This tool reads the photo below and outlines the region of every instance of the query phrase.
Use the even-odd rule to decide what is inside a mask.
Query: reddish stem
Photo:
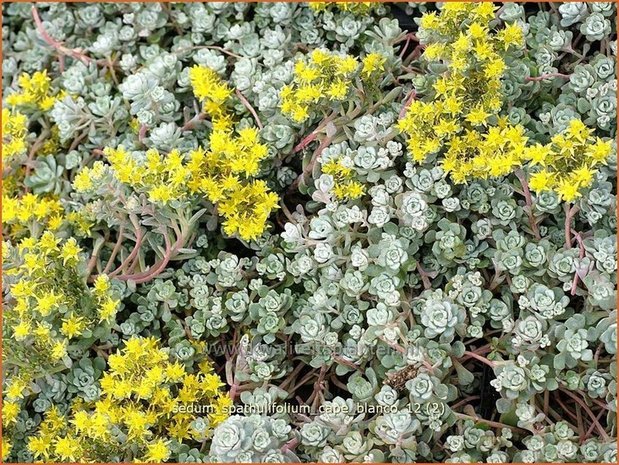
[[[551,73],[545,74],[535,77],[527,77],[525,81],[530,82],[540,81],[546,79],[555,78],[560,77],[558,78],[569,79],[570,75],[565,74],[556,72],[558,73]]]
[[[113,271],[110,275],[112,277],[118,274],[125,269],[137,255],[140,249],[142,242],[144,236],[141,229],[138,224],[136,228],[136,238],[135,245],[132,251],[129,255],[121,264],[117,269]]]
[[[26,160],[25,167],[26,165],[25,176],[27,177],[33,167],[34,161],[35,156],[38,150],[43,146],[45,139],[49,136],[49,132],[47,130],[43,130],[42,132],[33,144],[29,152],[27,162]],[[29,190],[27,187],[26,191],[28,192]]]
[[[184,132],[189,130],[193,128],[198,122],[203,120],[207,117],[206,113],[202,112],[198,113],[194,116],[194,117],[189,120],[181,127],[181,131]]]
[[[138,134],[138,139],[140,143],[143,143],[146,136],[146,133],[148,129],[148,126],[144,124],[143,123],[140,127]]]
[[[289,187],[289,192],[293,191],[297,188],[301,181],[303,179],[309,176],[312,172],[315,164],[319,156],[325,147],[326,148],[330,143],[333,137],[326,136],[314,152],[312,157],[310,161],[307,165],[302,172]]]
[[[608,435],[603,428],[589,407],[584,400],[577,396],[567,389],[563,388],[559,389],[570,397],[581,406],[584,411],[588,414],[591,420],[604,440],[606,441],[609,439]]]
[[[317,135],[318,134],[314,131],[309,134],[300,141],[300,143],[295,146],[293,150],[293,153],[297,153],[301,151],[311,142],[316,139]]]
[[[462,405],[469,403],[474,400],[480,399],[480,396],[474,395],[472,396],[466,397],[466,398],[462,400],[451,406],[449,407],[453,410]]]
[[[236,94],[239,99],[252,115],[254,118],[258,127],[263,130],[263,125],[255,109],[254,108],[242,93],[237,89],[236,90]]]
[[[491,421],[477,416],[473,416],[461,413],[455,413],[455,416],[460,419],[471,420],[481,423],[487,424],[489,426],[499,429],[508,428],[514,430],[523,430],[522,428],[502,423]]]
[[[583,241],[581,236],[578,232],[574,232],[574,236],[579,246],[579,257],[580,259],[584,258],[585,254],[585,249]],[[571,288],[571,295],[575,295],[579,279],[578,271],[576,271],[573,280]]]
[[[362,371],[360,367],[357,364],[342,357],[337,355],[333,355],[333,360],[340,364],[347,366],[355,370]]]
[[[124,274],[118,277],[118,279],[127,281],[129,280],[133,281],[137,284],[140,284],[149,281],[161,273],[165,268],[173,255],[179,246],[180,238],[172,247],[166,234],[164,237],[166,244],[166,249],[163,258],[158,262],[147,270],[143,272],[134,274]]]
[[[473,358],[487,365],[492,368],[496,368],[496,363],[474,352],[469,351],[465,351],[464,354],[465,355],[470,358]]]
[[[585,436],[584,440],[588,439],[593,431],[595,429],[596,425],[595,423],[592,423],[585,435]],[[599,412],[596,418],[599,424],[599,421],[603,415],[604,414],[604,410],[603,410]]]
[[[519,169],[514,172],[521,184],[523,190],[523,194],[527,208],[527,213],[532,231],[537,240],[540,240],[541,238],[538,225],[533,214],[533,205],[532,198],[529,186],[523,171]]]
[[[317,138],[319,132],[331,121],[332,121],[335,116],[335,111],[328,116],[323,119],[313,131],[302,139],[300,143],[295,146],[292,153],[297,153],[304,149],[307,145]]]
[[[415,33],[413,32],[409,32],[398,40],[394,42],[394,45],[399,43],[405,40],[410,41],[408,40],[412,40],[415,42],[419,42],[419,40]]]
[[[571,248],[571,244],[572,240],[571,235],[571,223],[574,216],[579,210],[579,206],[575,205],[570,208],[570,206],[567,202],[564,207],[566,217],[565,220],[564,231],[565,229],[565,246],[566,250]]]
[[[576,413],[572,412],[558,397],[556,400],[559,405],[563,410],[563,412],[564,416],[566,414],[570,416],[571,418],[577,422],[578,420]]]
[[[122,242],[124,238],[124,226],[121,225],[120,228],[117,241],[114,247],[106,265],[103,271],[103,274],[106,274],[112,266],[113,262],[117,255],[122,245]]]
[[[411,90],[407,97],[399,114],[399,119],[401,119],[405,116],[409,106],[416,97],[417,94],[415,89],[414,89],[412,90]]]
[[[84,54],[80,51],[75,49],[70,49],[64,46],[59,42],[52,38],[45,29],[37,9],[34,4],[31,9],[33,17],[37,30],[45,42],[63,55],[67,55],[80,60],[86,64],[90,63],[92,59]]]
[[[577,424],[579,435],[579,441],[582,442],[585,436],[584,425],[582,417],[582,412],[581,408],[577,404],[576,408]]]
[[[282,453],[285,453],[289,451],[294,450],[299,443],[299,439],[295,437],[282,446],[280,450],[281,450]]]
[[[432,286],[429,277],[433,277],[421,267],[419,263],[417,263],[416,268],[421,277],[423,285],[424,285],[424,289],[430,289]]]
[[[405,348],[398,344],[390,341],[381,336],[379,339],[386,344],[391,348],[396,351],[402,354],[406,354],[407,352]]]

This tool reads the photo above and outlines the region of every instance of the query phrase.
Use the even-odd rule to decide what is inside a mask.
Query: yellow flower
[[[2,408],[2,419],[3,425],[7,426],[8,425],[16,422],[19,413],[21,409],[18,403],[8,401],[4,401]]]
[[[298,78],[300,82],[304,83],[309,84],[319,78],[320,72],[317,68],[313,66],[309,66],[303,62],[300,61],[295,64],[295,73]]]
[[[213,411],[209,415],[209,421],[211,422],[212,426],[216,426],[222,422],[229,417],[233,405],[233,401],[227,393],[218,396],[215,400]]]
[[[498,40],[502,41],[505,49],[509,48],[510,46],[514,46],[521,45],[523,41],[523,32],[521,28],[518,24],[513,23],[507,26],[497,34]]]
[[[3,436],[1,445],[2,451],[2,461],[4,462],[8,458],[10,454],[12,449],[12,445],[8,438],[5,437],[7,436]]]
[[[47,458],[49,454],[49,450],[51,446],[51,444],[49,440],[45,438],[41,437],[30,437],[28,440],[28,449],[34,454],[35,458],[41,458],[39,457]]]
[[[59,295],[55,295],[53,291],[43,293],[37,297],[37,310],[42,316],[46,316],[50,314],[60,303],[61,299]]]
[[[490,114],[482,108],[478,107],[470,112],[466,117],[466,121],[467,121],[474,125],[481,125],[485,123]]]
[[[482,2],[475,4],[475,12],[479,18],[484,20],[493,19],[495,14],[494,12],[496,8],[492,2]]]
[[[18,82],[20,89],[18,92],[8,95],[6,99],[7,104],[12,106],[37,107],[44,111],[50,110],[57,98],[63,97],[61,94],[54,96],[50,94],[51,88],[51,80],[47,75],[47,70],[38,71],[31,75],[24,73],[18,78]]]
[[[226,83],[224,83],[215,71],[205,66],[196,65],[189,69],[189,77],[195,96],[199,99],[203,101],[205,110],[214,115],[224,114],[226,101],[231,97],[232,91]]]
[[[595,172],[596,171],[585,165],[577,169],[572,172],[571,178],[574,183],[578,185],[579,188],[587,187],[592,184]]]
[[[528,148],[526,152],[526,157],[530,160],[532,165],[537,165],[546,166],[548,161],[547,158],[551,153],[551,151],[548,147],[541,144],[536,144]]]
[[[486,28],[477,22],[475,22],[468,26],[468,31],[472,38],[476,39],[480,39],[486,36],[487,32]]]
[[[593,164],[604,163],[611,153],[612,150],[611,145],[611,141],[604,141],[598,138],[594,144],[589,144],[586,154],[587,157],[591,158]]]
[[[308,107],[296,106],[292,113],[292,117],[295,122],[302,122],[309,118],[309,116]]]
[[[564,131],[552,137],[551,142],[545,145],[537,144],[526,149],[525,158],[531,161],[532,166],[538,164],[544,167],[544,170],[533,175],[530,182],[532,189],[539,191],[543,189],[555,191],[563,201],[570,202],[582,195],[581,191],[592,184],[597,170],[595,168],[598,163],[604,163],[611,150],[610,143],[606,143],[592,136],[593,130],[587,127],[579,120],[572,120]]]
[[[71,421],[75,426],[77,431],[80,432],[88,430],[90,427],[91,421],[91,417],[85,410],[76,412],[72,421]]]
[[[43,252],[49,253],[52,252],[58,252],[58,246],[60,239],[55,236],[51,231],[45,231],[42,235],[39,241],[39,246]]]
[[[179,362],[175,362],[177,363],[169,364],[166,368],[165,375],[168,381],[176,382],[182,379],[186,373],[184,366]]]
[[[444,44],[436,43],[431,43],[433,44],[428,44],[424,50],[424,58],[428,60],[436,60],[443,56],[445,52],[445,48]]]
[[[156,463],[160,463],[165,461],[169,458],[170,454],[170,450],[168,446],[166,441],[162,439],[158,439],[153,443],[147,445],[147,452],[144,458],[145,462]]]
[[[5,390],[6,395],[7,399],[11,400],[15,400],[20,399],[24,397],[24,392],[27,387],[27,383],[23,379],[17,378],[12,378],[9,385]]]
[[[80,451],[79,453],[80,445],[77,439],[70,436],[66,437],[57,439],[54,444],[54,451],[62,460],[67,461],[75,462],[76,458],[80,456]]]
[[[4,161],[25,154],[26,150],[26,139],[28,128],[28,119],[22,114],[16,111],[12,111],[7,108],[2,108],[2,157]]]
[[[343,100],[352,88],[352,75],[357,72],[358,64],[357,60],[349,55],[343,55],[320,49],[315,49],[310,55],[308,60],[300,60],[295,63],[295,74],[293,83],[282,88],[280,92],[282,112],[288,116],[294,121],[300,123],[308,119],[313,110],[324,109],[330,107],[330,102]],[[378,70],[382,65],[381,56],[377,54],[371,54],[366,57],[369,69]]]
[[[53,346],[51,351],[51,355],[52,359],[57,360],[59,360],[64,357],[67,353],[68,340],[64,339],[64,340],[57,341]]]
[[[342,57],[336,57],[335,60],[336,69],[336,73],[343,76],[347,76],[356,71],[358,64],[357,60],[352,56],[346,55]]]
[[[107,322],[111,322],[116,315],[119,303],[118,301],[109,297],[100,304],[99,311],[100,322],[106,321]]]
[[[30,323],[27,321],[22,321],[13,328],[13,336],[17,341],[21,341],[31,334],[32,329]]]
[[[487,77],[492,78],[498,78],[502,77],[506,68],[505,62],[501,59],[495,59],[490,61],[489,61],[485,69],[485,73]]]
[[[79,261],[79,254],[81,251],[80,247],[77,245],[77,241],[73,238],[70,238],[62,247],[61,251],[60,256],[63,260],[63,264],[67,266],[67,263],[74,265]]]
[[[72,314],[70,317],[63,319],[63,323],[61,327],[61,331],[66,337],[70,339],[80,335],[85,328],[86,322],[83,317],[78,317]]]
[[[438,17],[436,12],[430,12],[423,15],[420,21],[420,27],[424,29],[429,30],[436,29],[440,25],[440,21]]]
[[[369,78],[372,74],[384,71],[385,57],[378,53],[369,53],[362,61],[362,65],[363,63],[361,74],[364,78]]]
[[[339,200],[353,200],[362,196],[364,192],[364,186],[354,179],[354,171],[349,167],[344,165],[341,158],[334,158],[322,164],[322,172],[333,176],[334,180],[333,195]]]
[[[433,82],[434,93],[429,93],[421,100],[411,102],[405,115],[398,123],[398,127],[408,138],[408,150],[413,162],[423,162],[431,154],[438,154],[440,164],[455,183],[462,183],[471,178],[484,179],[506,175],[526,162],[543,169],[531,175],[530,186],[535,191],[554,190],[563,200],[570,201],[581,195],[580,189],[591,185],[595,176],[594,164],[606,162],[612,148],[609,142],[596,141],[592,136],[593,131],[578,120],[571,121],[566,130],[553,136],[549,144],[530,144],[522,126],[510,124],[499,112],[504,102],[501,80],[506,68],[506,58],[510,48],[520,46],[523,41],[523,31],[518,24],[510,24],[497,31],[493,23],[495,6],[490,3],[480,4],[461,2],[450,2],[443,5],[440,12],[426,13],[420,21],[420,29],[433,30],[424,55],[428,60],[442,59],[447,70]],[[336,195],[343,196],[348,193],[348,186],[336,184]]]
[[[84,168],[79,172],[78,172],[73,181],[73,188],[78,192],[85,192],[93,188],[93,181],[90,176],[90,168]]]
[[[569,179],[564,179],[559,185],[556,192],[560,195],[561,199],[567,202],[570,202],[581,196],[578,184],[574,183]]]
[[[215,394],[219,391],[221,387],[226,386],[216,374],[208,374],[204,376],[202,382],[202,386],[205,392]]]
[[[348,85],[343,81],[339,80],[332,83],[328,88],[326,92],[329,97],[334,100],[341,100],[345,98],[347,94],[348,90]]]
[[[147,435],[147,429],[149,425],[148,419],[145,413],[136,409],[137,410],[131,409],[126,411],[124,415],[124,423],[128,430],[128,435],[130,439],[136,439],[140,440]],[[119,395],[118,398],[122,398],[126,395]]]
[[[150,190],[149,195],[149,199],[153,202],[161,203],[165,204],[171,201],[175,197],[170,186],[166,185],[159,185]]]
[[[110,289],[110,283],[109,278],[106,274],[101,274],[96,277],[94,284],[94,291],[97,296],[100,297],[104,296]]]

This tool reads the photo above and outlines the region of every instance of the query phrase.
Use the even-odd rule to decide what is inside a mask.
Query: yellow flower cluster
[[[226,115],[225,105],[232,94],[232,90],[227,83],[223,81],[215,71],[205,66],[195,65],[189,71],[190,82],[195,96],[203,102],[205,112],[215,119],[223,117]]]
[[[157,339],[134,337],[126,342],[125,348],[108,357],[108,370],[101,379],[101,398],[92,405],[74,405],[70,419],[60,416],[54,407],[48,412],[38,434],[30,439],[28,446],[37,459],[47,461],[97,462],[114,455],[124,461],[162,463],[170,458],[169,439],[197,441],[202,441],[210,435],[212,429],[228,417],[232,403],[231,398],[221,390],[224,384],[206,359],[201,362],[197,373],[189,373],[182,362],[172,361],[167,350],[160,348]],[[199,416],[208,420],[207,428],[197,429],[193,421]],[[191,407],[200,406],[200,411],[197,415]]]
[[[464,183],[467,179],[472,177],[482,179],[504,176],[512,172],[514,168],[520,166],[522,158],[528,139],[524,134],[524,128],[519,125],[515,126],[507,123],[500,117],[496,126],[490,126],[486,132],[467,130],[451,139],[442,161],[442,168],[451,175],[452,180],[456,183]]]
[[[346,2],[338,2],[334,1],[326,2],[317,2],[311,1],[309,4],[310,8],[315,11],[324,11],[328,9],[337,9],[337,10],[350,12],[354,14],[367,14],[380,5],[376,2],[360,2],[356,1]]]
[[[109,323],[114,319],[119,302],[112,297],[106,276],[99,277],[93,289],[88,287],[82,274],[85,265],[81,250],[74,238],[63,240],[50,231],[46,231],[37,239],[30,237],[23,239],[13,251],[7,251],[3,258],[4,276],[8,284],[5,296],[4,318],[6,343],[5,351],[8,355],[7,365],[11,365],[11,360],[18,361],[23,358],[30,363],[23,369],[33,373],[54,365],[66,355],[70,341],[88,332],[102,322]]]
[[[9,439],[5,436],[2,437],[1,450],[2,448],[2,461],[5,461],[9,456],[12,448],[12,444]]]
[[[28,388],[31,382],[31,377],[22,372],[20,374],[10,376],[5,380],[2,404],[2,424],[3,428],[2,447],[2,460],[4,461],[9,455],[12,448],[12,444],[9,439],[10,433],[13,429],[13,425],[17,422],[17,418],[21,410],[20,402],[28,392]]]
[[[28,230],[33,231],[42,227],[54,231],[59,229],[63,220],[63,208],[60,201],[56,199],[41,196],[30,193],[26,193],[20,198],[7,195],[2,195],[2,215],[3,227],[9,227],[9,237],[16,238],[23,232]]]
[[[240,129],[237,136],[228,130],[215,129],[211,134],[209,142],[209,151],[199,150],[190,153],[190,164],[194,169],[192,178],[189,184],[190,188],[203,192],[210,201],[217,205],[218,211],[224,218],[224,230],[228,235],[238,233],[241,238],[246,240],[255,239],[263,233],[265,224],[272,210],[277,209],[279,197],[269,190],[264,181],[252,179],[258,174],[261,161],[269,154],[266,145],[259,143],[258,133],[255,128]]]
[[[26,236],[38,236],[42,230],[57,232],[67,224],[73,226],[74,230],[83,235],[89,234],[92,223],[82,211],[70,212],[65,212],[61,202],[53,196],[26,193],[19,197],[10,193],[16,190],[14,186],[6,186],[15,178],[11,176],[4,180],[2,202],[2,221],[6,239],[17,240]]]
[[[538,166],[539,170],[532,174],[530,180],[530,188],[536,192],[549,191],[555,191],[563,201],[569,202],[574,200],[581,195],[581,190],[587,188],[592,184],[598,165],[605,164],[612,150],[611,141],[605,141],[592,135],[593,130],[586,127],[580,120],[576,119],[571,121],[568,127],[563,133],[555,135],[547,145],[537,144],[526,149],[525,156],[532,166]]]
[[[12,111],[6,108],[2,108],[2,157],[4,164],[9,159],[25,154],[27,148],[26,139],[28,132],[28,120],[26,116],[16,111]]]
[[[57,99],[62,97],[62,95],[53,96],[52,91],[51,80],[47,74],[46,70],[38,71],[31,75],[25,73],[20,76],[18,80],[20,91],[11,94],[6,97],[6,102],[8,106],[29,107],[43,111],[47,111],[51,109]]]
[[[138,192],[146,193],[152,202],[166,204],[174,200],[190,200],[198,194],[204,194],[208,200],[217,205],[218,211],[224,218],[223,226],[226,233],[231,235],[237,233],[244,240],[255,239],[263,233],[265,224],[272,210],[278,207],[278,196],[270,191],[264,181],[252,179],[258,174],[261,162],[268,154],[268,148],[259,142],[258,131],[254,128],[241,129],[236,135],[231,129],[214,129],[210,136],[208,151],[200,148],[183,155],[177,149],[164,156],[155,150],[149,150],[143,160],[139,161],[122,147],[115,149],[106,148],[104,152],[110,164],[106,165],[99,160],[90,168],[84,168],[74,178],[74,188],[79,192],[89,192],[101,185],[103,177],[109,172],[117,180]]]
[[[266,222],[271,212],[278,207],[278,196],[269,189],[264,181],[254,179],[259,173],[261,163],[268,155],[268,147],[260,142],[258,130],[252,127],[235,130],[232,118],[225,105],[232,94],[232,89],[212,70],[203,66],[194,66],[190,71],[189,77],[196,97],[202,101],[205,112],[211,116],[213,128],[209,138],[208,150],[199,149],[190,153],[188,162],[191,172],[189,187],[192,192],[204,193],[209,201],[216,205],[219,213],[224,217],[223,228],[228,235],[238,234],[244,240],[257,239],[264,231]]]
[[[366,55],[362,60],[361,77],[366,81],[381,75],[385,68],[385,64],[386,60],[384,56],[378,53],[374,52]]]
[[[353,56],[340,54],[320,49],[316,49],[311,53],[308,61],[302,60],[297,61],[295,65],[293,83],[283,87],[280,94],[281,98],[281,109],[283,113],[291,117],[294,121],[299,123],[307,120],[310,116],[310,111],[332,107],[333,102],[341,102],[345,100],[353,87],[353,78],[359,67],[359,62]]]
[[[5,431],[10,428],[17,422],[17,418],[21,410],[20,401],[24,398],[28,391],[32,378],[22,371],[20,374],[11,376],[6,380],[3,394],[2,415],[2,424],[5,429]],[[3,459],[8,452],[4,450],[4,443],[3,446]],[[9,445],[9,451],[11,446]]]
[[[495,154],[494,148],[498,147],[501,160],[493,165],[495,173],[505,174],[519,162],[518,148],[526,141],[522,135],[522,129],[502,124],[485,132],[489,126],[497,125],[498,113],[502,105],[501,80],[506,66],[503,57],[505,51],[521,45],[523,40],[522,30],[516,25],[509,25],[497,32],[490,29],[490,23],[494,18],[495,6],[491,3],[472,3],[455,2],[444,4],[440,14],[434,12],[423,15],[420,25],[423,33],[432,39],[426,48],[423,56],[430,61],[440,60],[448,66],[446,72],[435,81],[433,98],[428,101],[413,101],[398,125],[400,130],[409,136],[408,147],[414,161],[420,162],[446,148],[447,155],[443,163],[444,169],[450,173],[455,182],[464,182],[467,178],[485,174],[477,168],[487,166]]]
[[[364,192],[364,187],[360,182],[355,180],[353,171],[351,168],[344,165],[341,158],[340,159],[332,159],[322,165],[322,172],[332,176],[334,181],[333,193],[338,200],[351,200],[356,199],[362,196]]]
[[[130,186],[137,192],[145,192],[152,202],[166,204],[173,200],[187,200],[190,193],[187,185],[192,173],[179,150],[174,150],[167,155],[163,155],[153,149],[147,151],[143,160],[138,160],[121,146],[117,149],[107,148],[103,149],[110,165],[105,164],[101,161],[96,161],[92,168],[85,167],[75,176],[73,185],[76,191],[81,192],[91,191],[99,186],[104,176],[111,173],[114,178],[120,182]]]

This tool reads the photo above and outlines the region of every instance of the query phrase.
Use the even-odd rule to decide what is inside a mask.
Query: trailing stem
[[[531,229],[536,239],[540,241],[541,237],[539,231],[539,227],[535,218],[533,214],[533,204],[532,197],[529,186],[524,173],[521,169],[517,169],[515,173],[521,184],[523,191],[522,193],[525,199],[526,207],[526,211]]]
[[[565,213],[565,224],[564,228],[565,232],[565,246],[566,250],[571,248],[572,239],[571,234],[572,226],[572,221],[575,215],[580,209],[577,205],[570,207],[570,204],[566,203],[564,207]]]

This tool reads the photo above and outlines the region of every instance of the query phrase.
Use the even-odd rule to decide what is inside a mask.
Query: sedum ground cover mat
[[[2,123],[3,461],[18,462],[616,462],[617,409],[616,18],[615,3],[424,3],[3,3]]]

